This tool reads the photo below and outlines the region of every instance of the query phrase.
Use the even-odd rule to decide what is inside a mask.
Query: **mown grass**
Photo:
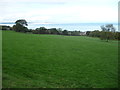
[[[4,31],[2,32],[3,38],[2,45],[3,45],[2,49],[3,71],[3,87],[20,88],[25,88],[29,87],[36,88],[36,87],[43,88],[113,88],[117,87],[118,73],[118,46],[117,41],[111,41],[107,42],[99,40],[98,38],[94,38],[82,36],[72,36],[50,35],[45,35],[29,34],[19,33],[11,31]]]

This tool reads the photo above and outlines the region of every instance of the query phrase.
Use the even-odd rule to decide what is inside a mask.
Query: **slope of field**
[[[22,88],[30,87],[49,88],[109,88],[113,88],[117,87],[118,63],[118,46],[117,41],[110,41],[108,42],[102,41],[98,38],[94,38],[82,36],[72,36],[50,35],[45,35],[29,34],[19,33],[11,31],[4,31],[2,32],[3,38],[2,45],[3,45],[2,49],[3,71],[3,87]]]

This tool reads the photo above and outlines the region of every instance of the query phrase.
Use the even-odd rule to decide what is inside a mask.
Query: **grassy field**
[[[20,88],[34,87],[35,89],[36,87],[43,88],[113,88],[117,87],[118,73],[118,45],[117,41],[110,41],[108,42],[102,41],[98,38],[94,38],[82,36],[72,36],[50,35],[45,35],[29,34],[19,33],[11,31],[3,31],[2,34],[2,39],[3,39],[2,43],[3,47],[2,46],[3,72],[3,87]]]

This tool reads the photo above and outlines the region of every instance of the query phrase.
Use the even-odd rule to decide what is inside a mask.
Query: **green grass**
[[[20,88],[34,87],[35,89],[36,87],[43,88],[113,88],[117,87],[118,73],[118,42],[116,41],[110,41],[108,42],[102,41],[98,38],[94,38],[82,36],[72,36],[50,35],[45,35],[29,34],[19,33],[11,31],[3,31],[2,34],[3,41],[2,43],[3,47],[2,51],[3,67],[3,87]]]

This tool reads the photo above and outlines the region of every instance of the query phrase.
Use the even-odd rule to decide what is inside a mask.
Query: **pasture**
[[[95,38],[83,36],[71,36],[53,35],[31,34],[20,33],[12,31],[2,31],[2,69],[3,77],[2,75],[3,80],[2,82],[3,88],[9,88],[7,87],[14,88],[67,88],[113,88],[117,87],[118,79],[118,42],[116,41],[110,41],[108,42],[102,41],[98,38]]]

